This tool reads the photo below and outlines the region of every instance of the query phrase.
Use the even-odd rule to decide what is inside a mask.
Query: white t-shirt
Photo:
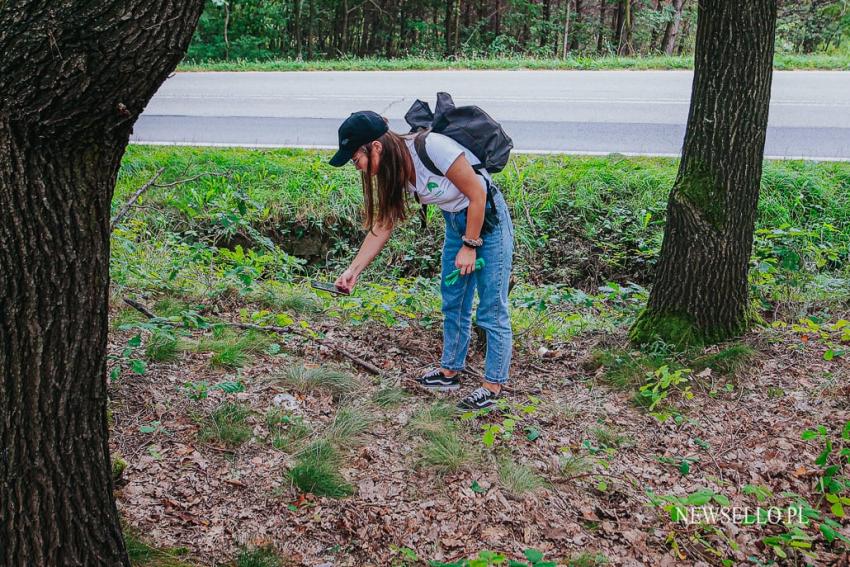
[[[469,203],[468,199],[447,177],[433,174],[420,160],[415,149],[413,137],[404,139],[412,158],[416,174],[416,186],[408,184],[407,189],[411,194],[415,192],[419,197],[419,201],[424,204],[433,204],[448,212],[457,212],[467,207]],[[448,136],[431,132],[426,137],[425,150],[429,158],[440,171],[446,172],[454,163],[457,158],[463,153],[470,165],[476,165],[481,162],[473,153]],[[479,176],[475,176],[481,184],[482,189],[486,194],[486,182]],[[487,175],[486,169],[482,174]]]

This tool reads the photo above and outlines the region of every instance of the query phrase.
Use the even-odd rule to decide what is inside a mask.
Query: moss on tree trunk
[[[661,253],[647,307],[631,329],[630,338],[635,343],[649,343],[659,338],[676,346],[713,343],[742,334],[751,322],[747,278],[761,177],[770,95],[776,14],[776,0],[754,0],[744,3],[728,0],[705,0],[700,3],[692,97],[680,168],[668,201],[667,219]]]

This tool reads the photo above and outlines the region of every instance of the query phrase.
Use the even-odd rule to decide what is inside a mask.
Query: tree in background
[[[110,241],[110,206],[119,165],[136,118],[185,52],[203,5],[202,0],[132,0],[91,2],[83,0],[20,0],[0,3],[0,185],[0,413],[0,564],[7,567],[129,566],[113,494],[106,416],[106,358]]]
[[[696,47],[694,82],[681,163],[668,203],[663,244],[648,305],[631,329],[630,336],[635,343],[649,343],[658,338],[677,345],[712,343],[739,335],[747,328],[749,311],[748,272],[760,184],[771,88],[777,0],[751,0],[744,4],[731,0],[700,0]]]
[[[439,57],[520,55],[551,58],[588,55],[692,54],[697,2],[690,0],[209,0],[187,56],[191,60],[298,58],[334,58],[355,56],[394,57],[409,55]],[[850,0],[779,0],[778,46],[782,51],[807,53],[837,48],[850,32]]]

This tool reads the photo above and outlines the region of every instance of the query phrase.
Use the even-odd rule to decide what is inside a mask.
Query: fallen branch
[[[329,340],[316,337],[304,330],[292,327],[270,326],[263,326],[255,324],[232,322],[220,322],[226,326],[248,330],[255,330],[267,332],[272,332],[280,334],[294,334],[312,341],[327,348],[348,359],[361,368],[374,375],[382,376],[383,372],[376,366],[361,358]],[[156,318],[155,314],[142,304],[134,300],[124,297],[124,302],[149,318]],[[172,323],[172,326],[182,326],[178,325]]]
[[[156,181],[165,172],[165,167],[161,167],[153,177],[140,187],[122,207],[111,220],[111,230],[114,230],[117,225],[126,215],[135,202],[148,190],[155,185]]]
[[[223,172],[204,172],[188,178],[181,179],[167,183],[159,184],[156,182],[163,173],[165,169],[164,167],[158,170],[155,175],[138,189],[125,203],[115,216],[111,220],[111,230],[114,230],[118,223],[126,216],[129,211],[142,195],[150,189],[154,187],[159,188],[167,188],[172,187],[190,182],[206,176],[221,176],[227,174]]]

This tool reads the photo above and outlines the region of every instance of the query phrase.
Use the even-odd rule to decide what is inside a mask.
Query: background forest
[[[260,60],[278,58],[311,59],[333,59],[351,57],[498,57],[527,56],[543,58],[564,58],[570,55],[691,55],[694,48],[697,1],[691,0],[224,0],[208,0],[185,59],[196,62],[235,59]],[[850,2],[846,0],[780,0],[776,42],[778,52],[804,54],[846,52],[850,25]]]

